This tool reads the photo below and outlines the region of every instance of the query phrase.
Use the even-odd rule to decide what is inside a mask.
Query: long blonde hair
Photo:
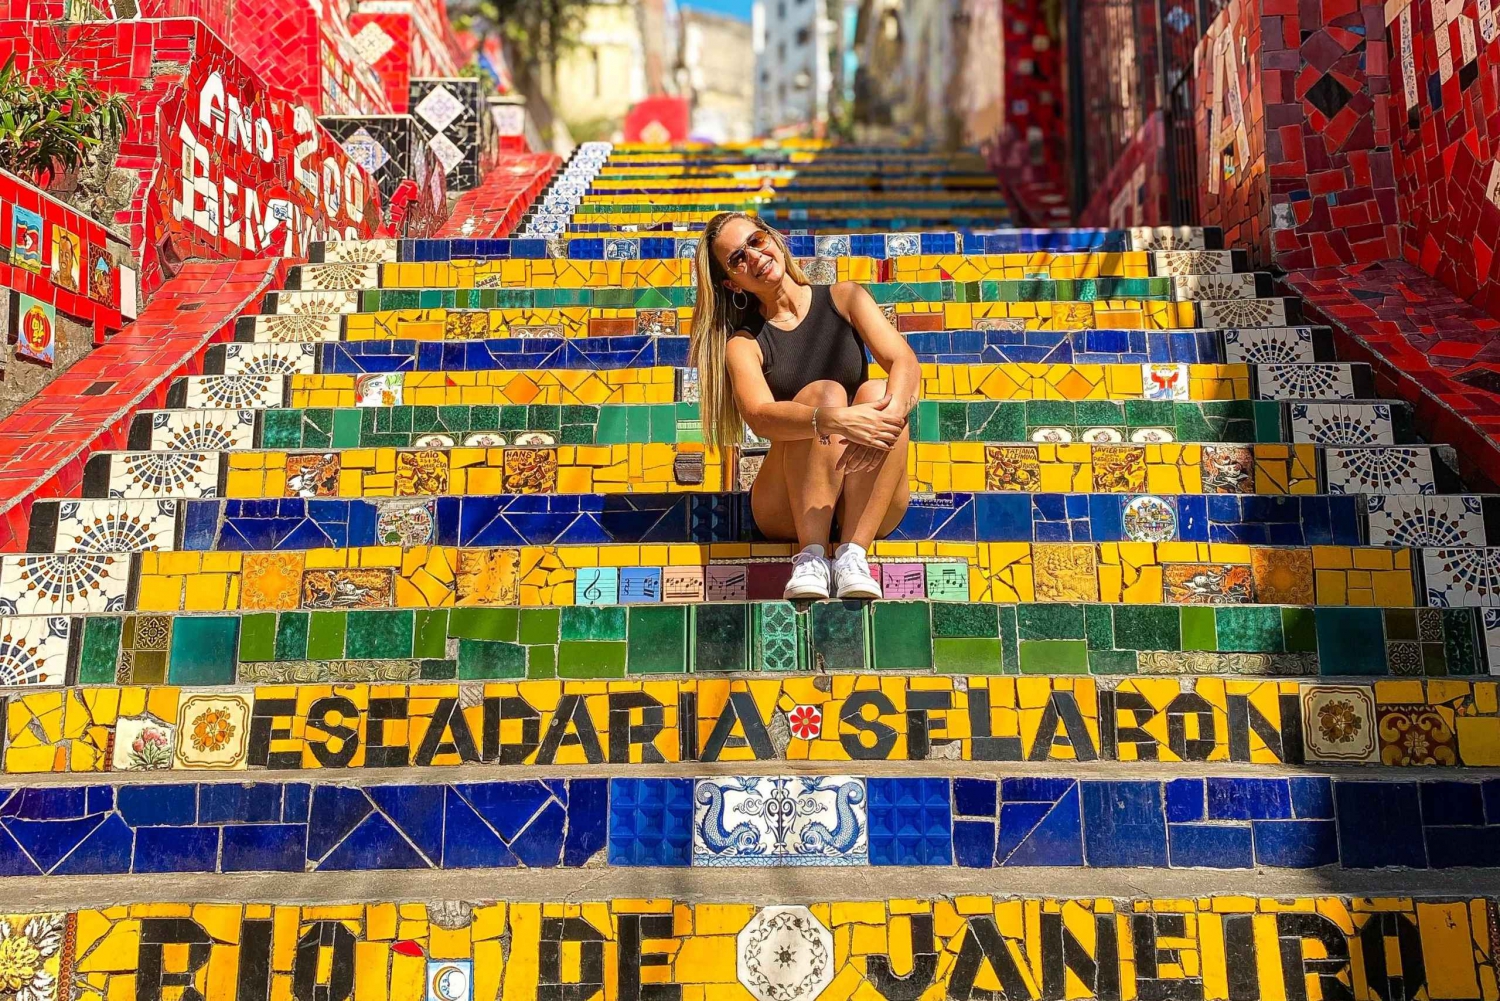
[[[742,441],[743,420],[734,395],[727,367],[727,342],[738,329],[756,331],[761,320],[758,300],[745,292],[745,308],[736,307],[733,297],[723,285],[730,276],[713,252],[713,245],[725,224],[736,219],[746,220],[768,235],[782,254],[787,274],[799,285],[809,285],[809,279],[791,255],[783,235],[757,218],[740,212],[723,212],[709,221],[700,239],[696,256],[696,300],[690,337],[689,361],[698,371],[701,422],[705,442],[723,450]]]

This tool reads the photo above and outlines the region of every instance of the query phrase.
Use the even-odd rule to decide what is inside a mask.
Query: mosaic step
[[[1016,675],[1307,677],[1454,677],[1500,673],[1493,618],[1477,609],[1391,609],[1276,606],[1116,606],[1078,603],[1026,606],[908,601],[795,605],[783,601],[684,605],[682,595],[667,595],[671,604],[549,608],[248,612],[238,616],[133,614],[0,617],[8,645],[0,664],[0,685],[218,685],[629,677],[860,670]]]
[[[512,544],[725,543],[757,540],[747,494],[586,493],[552,497],[478,489],[473,496],[418,501],[275,496],[267,499],[69,499],[36,501],[31,513],[28,553],[118,553],[183,550],[266,550],[386,544],[484,546]],[[1500,497],[1475,495],[1339,495],[1272,497],[1013,492],[919,496],[887,539],[893,542],[1168,542],[1415,547],[1483,547],[1500,540]]]
[[[839,281],[923,283],[941,281],[1001,283],[994,298],[1023,288],[1065,299],[1153,297],[1232,299],[1269,297],[1272,293],[1271,277],[1263,273],[1233,273],[1235,255],[1228,251],[1205,251],[1190,255],[1168,253],[964,255],[929,255],[900,257],[886,261],[856,256],[806,258]],[[674,258],[644,261],[466,260],[432,263],[328,263],[291,266],[284,287],[289,290],[534,288],[539,289],[604,287],[627,288],[685,286],[695,284],[696,266],[692,259]],[[1098,291],[1088,295],[1088,282]]]
[[[167,395],[168,409],[265,409],[271,407],[334,407],[416,405],[581,405],[673,403],[696,394],[695,381],[684,370],[660,365],[654,367],[587,370],[526,369],[449,370],[368,374],[311,374],[199,375],[180,377],[170,384]],[[990,365],[923,364],[919,392],[924,400],[1067,401],[1106,400],[1208,401],[1253,399],[1249,366],[1165,364],[1125,365],[1030,365],[1002,363]],[[870,378],[884,378],[885,372],[876,365],[869,366]]]
[[[672,304],[684,289],[622,291],[639,297],[622,307],[559,304],[549,308],[503,307],[506,297],[534,295],[512,290],[434,291],[428,296],[414,290],[379,290],[363,292],[288,292],[280,295],[307,297],[307,309],[254,316],[254,340],[301,341],[408,338],[430,340],[517,336],[556,337],[614,336],[643,332],[669,332],[674,315],[679,331],[691,325],[691,306]],[[903,333],[984,329],[1020,331],[1130,330],[1277,329],[1300,322],[1297,299],[1247,299],[1193,303],[1114,301],[1102,303],[906,301],[881,306],[893,326]],[[380,296],[411,303],[411,292],[428,305],[379,310]],[[372,304],[371,308],[353,308],[352,296]],[[535,293],[556,302],[561,292]],[[483,302],[501,303],[493,308],[476,308]],[[581,296],[597,290],[573,290]]]
[[[661,601],[670,593],[691,601],[779,600],[792,570],[787,543],[663,543],[462,548],[454,546],[386,546],[257,552],[148,551],[136,554],[12,554],[0,557],[0,606],[19,614],[76,614],[115,611],[207,611],[476,606],[559,606]],[[874,542],[870,552],[882,580],[900,580],[898,593],[937,600],[1020,603],[1085,602],[1194,605],[1290,604],[1389,607],[1492,607],[1500,604],[1500,588],[1493,576],[1496,549],[1415,550],[1367,546],[1282,547],[1180,542],[1147,543]]]
[[[52,689],[13,694],[6,700],[5,774],[28,774],[155,770],[337,770],[474,765],[561,766],[609,764],[640,772],[665,763],[943,761],[950,770],[984,773],[997,762],[1096,762],[1099,771],[1139,777],[1141,764],[1236,763],[1274,771],[1311,762],[1358,766],[1385,787],[1385,768],[1493,767],[1500,762],[1500,717],[1495,680],[1405,679],[1359,683],[1207,678],[1022,677],[834,674],[816,677],[569,680],[261,685],[249,691],[137,686]],[[128,754],[148,726],[164,736],[171,764],[137,768]]]
[[[797,191],[756,190],[748,192],[695,191],[673,192],[661,189],[617,193],[595,190],[592,184],[575,211],[586,215],[591,209],[603,211],[680,207],[686,212],[708,209],[729,210],[739,206],[773,205],[778,212],[787,213],[800,211],[820,215],[829,208],[869,209],[873,211],[905,211],[918,216],[940,209],[1004,208],[1008,202],[992,187],[981,191],[905,189],[898,192],[862,191],[850,184],[844,190],[812,189]]]
[[[615,337],[555,338],[517,337],[493,339],[427,341],[405,340],[317,343],[240,343],[212,345],[205,354],[202,373],[216,375],[302,374],[374,374],[411,371],[475,371],[552,369],[599,370],[664,366],[689,368],[690,342],[687,336],[632,335]],[[1152,361],[1149,352],[1081,352],[1076,346],[1102,346],[1099,339],[1080,333],[978,330],[966,332],[907,333],[905,339],[923,365],[1103,365],[1244,364],[1225,360],[1214,338],[1159,332],[1156,338],[1140,337],[1146,348],[1153,339],[1170,360]],[[1249,365],[1254,397],[1266,399],[1370,399],[1376,395],[1368,364],[1324,361]],[[1166,378],[1170,371],[1153,369],[1153,374]]]
[[[616,867],[1029,867],[1221,869],[1500,868],[1500,817],[1490,817],[1500,793],[1500,780],[1379,782],[1311,775],[1287,778],[1205,777],[1158,781],[1113,781],[1066,777],[977,779],[924,776],[758,775],[739,776],[488,781],[438,784],[199,783],[69,786],[6,792],[0,799],[0,876]],[[155,760],[165,752],[162,731],[148,727],[127,755]]]
[[[1237,997],[1291,997],[1309,982],[1360,997],[1457,997],[1495,980],[1497,966],[1489,944],[1500,922],[1493,899],[1474,896],[1339,896],[1313,889],[1293,898],[1199,894],[1183,900],[1134,895],[1083,898],[994,896],[984,893],[926,899],[810,901],[810,905],[733,903],[734,893],[705,899],[597,899],[597,890],[496,902],[372,903],[306,906],[265,903],[144,903],[2,919],[8,940],[26,944],[61,983],[90,997],[157,997],[179,984],[211,992],[217,979],[239,986],[238,999],[295,997],[293,984],[317,980],[319,968],[334,970],[329,995],[383,1001],[413,998],[427,980],[473,989],[472,997],[510,1001],[538,998],[779,998],[792,984],[810,998],[976,998],[1002,989],[1007,997],[1208,998],[1232,984]],[[191,954],[200,965],[189,974],[165,972],[162,956]],[[630,847],[647,855],[667,838],[664,832]],[[680,987],[683,993],[635,994],[643,985]],[[664,804],[641,802],[639,809],[660,813]]]
[[[700,416],[696,402],[649,405],[557,406],[413,406],[163,410],[139,412],[131,423],[127,445],[136,452],[157,449],[232,450],[257,447],[428,447],[521,445],[522,441],[559,444],[702,443]],[[1288,418],[1281,404],[1264,401],[1177,402],[1159,401],[948,401],[920,401],[908,417],[913,441],[925,443],[971,442],[1069,444],[1272,443],[1289,439]],[[1409,411],[1397,407],[1391,414],[1395,439],[1415,441],[1408,425]],[[1440,469],[1443,463],[1421,460],[1426,471]]]
[[[1175,255],[1224,250],[1222,234],[1217,228],[1184,228],[1177,230],[1144,228],[1128,230],[1080,229],[1037,230],[1019,229],[964,232],[935,232],[873,233],[821,236],[796,230],[786,235],[790,252],[798,258],[856,256],[885,260],[914,255],[1035,253],[1114,253],[1142,251]],[[453,260],[522,259],[538,260],[554,256],[552,242],[542,238],[506,238],[498,239],[387,239],[310,243],[308,260],[312,263],[440,262]],[[697,252],[696,236],[644,236],[621,233],[605,237],[569,236],[562,240],[566,260],[643,260],[691,257]],[[1215,273],[1187,270],[1196,262],[1190,257],[1157,258],[1168,267],[1161,273]],[[1244,251],[1231,250],[1234,271],[1246,271]]]
[[[972,317],[1037,316],[1039,308],[1069,319],[1094,314],[1097,326],[1110,326],[1103,317],[1141,316],[1139,323],[1113,325],[1167,329],[1198,327],[1223,328],[1294,325],[1300,322],[1299,300],[1254,294],[1255,286],[1207,279],[1179,292],[1177,286],[1190,278],[1102,278],[1086,280],[870,282],[864,286],[878,305],[906,305],[907,311],[946,312],[941,304],[970,305]],[[503,288],[426,288],[308,289],[267,292],[260,311],[275,314],[326,314],[424,308],[546,310],[564,307],[610,309],[656,309],[693,306],[697,289],[687,284],[655,287]],[[815,271],[816,284],[833,284],[837,274],[828,268],[819,274]],[[1228,291],[1240,293],[1230,298],[1214,298],[1210,295]],[[946,323],[947,329],[968,329],[974,325]],[[936,308],[914,310],[917,304],[934,304]],[[1007,310],[1024,304],[1031,310]],[[1072,328],[1090,325],[1073,321]],[[1255,275],[1226,277],[1254,279]]]

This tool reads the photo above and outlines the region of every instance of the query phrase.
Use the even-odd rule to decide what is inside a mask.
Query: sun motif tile
[[[1336,363],[1300,363],[1296,364],[1263,364],[1255,366],[1255,375],[1258,394],[1261,399],[1284,400],[1340,400],[1357,398],[1350,366]]]
[[[1213,300],[1219,301],[1255,299],[1257,295],[1257,285],[1258,275],[1252,272],[1230,273],[1181,274],[1172,278],[1172,297],[1178,301]]]
[[[309,343],[233,343],[224,346],[223,376],[284,375],[298,373],[310,374],[316,371],[317,356],[316,345]]]
[[[113,453],[110,457],[108,493],[111,498],[209,498],[219,496],[220,452],[164,451]]]
[[[266,343],[323,343],[340,341],[343,331],[343,317],[336,313],[331,314],[311,311],[274,314],[263,314],[241,319],[241,324],[250,319],[249,329],[252,341]]]
[[[1443,548],[1486,545],[1486,537],[1482,501],[1475,495],[1375,494],[1367,496],[1367,518],[1370,545],[1380,545]]]
[[[60,554],[56,555],[8,555],[0,558],[0,615],[64,615],[124,611],[130,578],[131,559],[130,555],[90,554]]]
[[[1312,330],[1306,327],[1288,327],[1284,328],[1271,328],[1229,329],[1222,332],[1226,362],[1259,365],[1286,365],[1312,363],[1317,360]]]
[[[1294,403],[1291,407],[1292,440],[1296,442],[1335,446],[1395,445],[1391,411],[1389,404],[1318,403]]]
[[[67,679],[70,640],[74,620],[64,616],[0,617],[0,687],[54,685],[62,685]]]
[[[283,291],[276,293],[275,313],[285,315],[330,315],[354,313],[360,309],[360,290],[340,290],[334,291],[310,290],[305,291]]]
[[[259,374],[255,375],[215,375],[189,376],[185,378],[186,388],[183,406],[188,409],[264,409],[285,405],[285,376],[278,374]]]
[[[379,288],[380,284],[380,265],[375,263],[339,261],[320,264],[304,264],[297,270],[301,290],[342,291]]]
[[[1153,273],[1157,275],[1226,275],[1234,273],[1234,252],[1201,250],[1195,251],[1159,251],[1150,253]]]
[[[1189,251],[1206,249],[1203,231],[1197,227],[1143,226],[1128,229],[1130,248],[1136,251]]]
[[[1500,548],[1476,548],[1439,548],[1422,550],[1423,577],[1426,587],[1426,604],[1432,607],[1500,607]]]
[[[155,411],[150,417],[151,429],[150,449],[155,450],[204,452],[247,449],[255,447],[255,410],[240,410]]]
[[[1377,755],[1374,699],[1368,686],[1330,686],[1308,686],[1302,691],[1303,725],[1306,757],[1312,761],[1345,762],[1373,762]]]
[[[1323,453],[1325,462],[1327,491],[1332,494],[1377,493],[1382,494],[1433,494],[1437,489],[1431,450],[1424,447],[1370,446],[1372,447],[1326,448]]]
[[[742,776],[698,779],[694,793],[693,866],[817,866],[862,865],[868,863],[868,834],[865,781],[847,776]]]
[[[152,550],[165,551],[175,549],[179,502],[175,500],[108,500],[61,501],[58,505],[58,520],[53,553],[129,553]]]
[[[367,239],[365,240],[328,241],[323,244],[323,261],[327,263],[341,263],[374,264],[398,261],[398,241],[394,239]]]
[[[1196,302],[1199,318],[1198,327],[1213,328],[1283,327],[1287,325],[1285,301],[1281,299],[1236,298],[1216,300],[1200,299]]]

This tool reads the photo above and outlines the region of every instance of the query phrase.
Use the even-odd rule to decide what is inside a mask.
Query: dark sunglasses
[[[737,249],[727,256],[725,263],[728,271],[741,271],[747,261],[748,251],[752,249],[763,256],[769,254],[774,243],[770,235],[761,230],[757,230]]]

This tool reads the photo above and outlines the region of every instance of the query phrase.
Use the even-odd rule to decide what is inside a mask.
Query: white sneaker
[[[819,545],[809,545],[794,557],[792,574],[784,590],[784,600],[828,599],[830,595],[831,575],[830,565],[824,554],[824,548]]]
[[[836,557],[833,563],[833,572],[837,585],[837,597],[855,599],[878,599],[883,597],[882,587],[871,574],[863,547],[845,543],[836,550]]]

